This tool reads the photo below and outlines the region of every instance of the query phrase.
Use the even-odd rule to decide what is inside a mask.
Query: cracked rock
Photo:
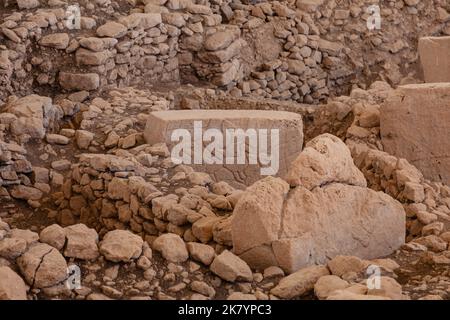
[[[63,256],[54,248],[46,244],[36,244],[30,248],[27,252],[17,259],[17,263],[22,274],[29,285],[35,288],[44,288],[53,286],[60,283],[66,279],[67,275],[67,263]]]

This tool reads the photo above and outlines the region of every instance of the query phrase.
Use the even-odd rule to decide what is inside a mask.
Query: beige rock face
[[[258,141],[268,142],[267,153],[270,158],[272,149],[275,157],[277,150],[276,145],[272,146],[270,141],[274,135],[271,136],[272,129],[279,129],[279,155],[278,159],[279,165],[278,175],[282,176],[286,174],[289,166],[302,149],[303,141],[303,128],[301,116],[293,113],[274,111],[261,111],[256,112],[247,110],[185,110],[181,111],[171,111],[153,112],[149,117],[144,134],[147,143],[152,144],[165,142],[171,150],[183,140],[179,138],[172,142],[172,134],[175,129],[185,129],[191,134],[191,151],[194,147],[194,122],[201,121],[203,133],[208,129],[219,129],[223,136],[223,164],[204,164],[195,164],[194,156],[190,157],[196,171],[208,172],[216,181],[225,181],[237,187],[244,187],[251,184],[264,177],[260,169],[270,167],[271,165],[262,165],[258,158],[257,164],[248,164],[249,147],[245,147],[245,164],[237,164],[235,152],[232,157],[233,164],[226,164],[226,129],[242,129],[246,134],[248,129],[255,129],[256,135],[262,133],[256,129],[267,129],[267,136]],[[241,146],[245,145],[235,138],[235,150],[237,150],[236,145]],[[209,145],[209,141],[204,141],[203,146]],[[242,135],[248,143],[248,137]]]
[[[450,102],[450,83],[435,83],[403,86],[394,91],[381,108],[381,136],[383,145],[387,153],[406,159],[420,170],[426,178],[435,181],[441,181],[446,184],[450,184],[450,155],[448,138],[450,134],[450,126],[449,122],[450,112],[448,106]]]
[[[419,39],[419,46],[418,46],[420,58],[424,73],[425,82],[429,83],[446,82],[450,82],[450,61],[448,58],[448,53],[450,49],[450,37],[424,37]]]
[[[364,178],[350,179],[348,177],[360,177],[358,170],[351,162],[341,166],[333,165],[347,163],[342,157],[347,157],[351,160],[348,149],[343,149],[347,152],[336,153],[333,160],[324,165],[324,177],[310,175],[316,179],[303,181],[318,181],[319,185],[310,182],[311,190],[301,186],[289,190],[288,184],[280,178],[267,177],[247,189],[235,207],[232,222],[232,235],[234,251],[252,267],[261,269],[274,265],[280,266],[288,274],[307,266],[326,263],[330,259],[339,255],[353,255],[369,259],[385,256],[391,253],[404,243],[405,233],[405,214],[401,204],[386,194],[374,191],[364,187],[345,184],[352,180],[364,186]],[[328,134],[318,138],[318,145],[327,143],[330,138]],[[298,182],[306,176],[300,166],[296,168],[299,173]],[[305,161],[305,172],[308,172],[310,162]],[[333,181],[321,187],[320,181]],[[341,170],[336,172],[326,166],[332,166]],[[302,152],[299,158],[305,157]],[[326,180],[334,175],[334,179]]]

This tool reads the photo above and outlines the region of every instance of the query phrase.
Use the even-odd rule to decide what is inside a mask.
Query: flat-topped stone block
[[[289,166],[302,150],[303,142],[303,126],[302,117],[298,114],[289,112],[277,111],[231,110],[181,110],[179,111],[164,111],[151,113],[148,120],[144,134],[147,143],[154,144],[163,142],[167,144],[175,162],[193,166],[195,170],[208,173],[217,181],[227,181],[237,187],[245,187],[268,175],[284,176],[287,172]]]

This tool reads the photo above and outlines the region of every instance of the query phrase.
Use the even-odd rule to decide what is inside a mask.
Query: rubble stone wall
[[[444,0],[408,1],[379,1],[382,25],[380,30],[369,30],[366,21],[371,17],[366,11],[373,1],[354,1],[350,4],[327,0],[316,2],[312,5],[302,1],[268,1],[251,4],[234,1],[194,1],[188,0],[146,1],[108,1],[96,3],[85,1],[68,1],[68,5],[78,3],[81,8],[81,30],[68,30],[66,24],[66,6],[56,2],[52,9],[41,9],[37,0],[32,6],[13,13],[7,9],[1,13],[5,21],[0,28],[0,82],[5,89],[0,94],[0,100],[12,93],[28,92],[34,87],[49,91],[60,85],[67,90],[92,90],[109,85],[151,84],[158,85],[164,82],[199,82],[226,90],[236,96],[253,96],[317,104],[332,96],[350,92],[351,86],[369,84],[377,79],[385,80],[394,85],[422,77],[418,64],[417,43],[420,36],[437,36],[450,34],[448,5]],[[103,14],[95,15],[96,10],[100,10]]]

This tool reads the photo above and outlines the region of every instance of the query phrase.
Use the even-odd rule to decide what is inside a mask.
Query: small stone
[[[278,297],[286,299],[290,299],[301,296],[307,293],[312,290],[319,279],[324,276],[329,275],[328,269],[324,266],[312,266],[300,270],[282,279],[277,286],[270,291],[270,293]]]
[[[39,200],[43,197],[43,192],[38,189],[21,185],[13,187],[13,188],[10,192],[10,193],[13,198],[27,200]]]
[[[181,237],[176,234],[171,233],[167,233],[162,235],[155,239],[153,243],[153,249],[160,252],[166,260],[176,263],[183,262],[187,260],[189,256],[188,251],[186,245]]]
[[[105,24],[101,26],[97,29],[97,35],[101,37],[121,38],[122,37],[127,33],[127,28],[123,25],[119,23],[111,21],[110,21]]]
[[[206,283],[202,281],[193,281],[190,286],[191,290],[195,292],[199,293],[210,298],[214,297],[216,293],[215,289]]]
[[[263,273],[264,279],[268,279],[276,277],[284,277],[285,275],[284,271],[279,267],[275,266],[270,266],[272,267],[265,268]]]
[[[0,300],[27,300],[27,288],[24,282],[21,277],[8,267],[6,266],[0,266]]]
[[[337,276],[333,275],[327,275],[322,277],[315,283],[314,290],[316,296],[321,300],[324,300],[334,292],[334,291],[344,289],[348,287],[349,287],[349,283],[347,281],[343,280]]]
[[[395,280],[393,278],[382,276],[381,279],[380,284],[380,288],[378,289],[370,289],[369,287],[368,293],[369,295],[373,295],[380,296],[392,299],[393,300],[402,300],[403,296],[402,295],[402,288],[400,284]]]
[[[27,246],[27,242],[23,239],[17,238],[6,238],[2,240],[0,240],[0,257],[2,257],[8,259],[14,259],[18,257],[23,254],[26,250]]]
[[[72,164],[69,160],[56,160],[58,161],[53,161],[51,164],[51,166],[54,170],[59,171],[64,171],[69,170]]]
[[[67,48],[69,44],[69,39],[70,41],[69,35],[66,33],[53,33],[55,34],[50,34],[43,37],[42,38],[39,42],[40,45],[57,49],[62,49],[62,50]]]
[[[358,257],[350,256],[337,256],[328,262],[328,267],[333,275],[340,277],[345,274],[350,272],[354,272],[359,273],[363,271],[369,265]]]
[[[194,242],[190,242],[186,244],[191,257],[193,259],[202,263],[205,265],[210,265],[212,262],[215,256],[215,252],[214,248],[208,245],[196,243]]]
[[[142,251],[143,242],[142,238],[128,231],[122,230],[114,230],[109,232],[108,232],[100,243],[100,253],[104,255],[106,259],[115,262],[121,262],[119,261],[128,262],[133,259],[137,259],[141,255]]]
[[[40,236],[40,241],[42,242],[50,245],[58,250],[62,250],[65,244],[66,240],[66,233],[65,229],[60,226],[56,224],[47,227],[41,231]]]
[[[227,300],[257,300],[257,299],[254,295],[250,294],[246,294],[239,292],[235,292],[231,294],[227,297]]]
[[[223,279],[230,282],[241,281],[239,280],[248,281],[253,281],[253,276],[251,270],[245,261],[244,261],[229,251],[225,249],[220,255],[215,258],[210,267],[211,271],[216,274]]]
[[[62,135],[54,134],[47,134],[46,137],[47,142],[51,144],[67,145],[70,141],[71,140],[67,137]]]

